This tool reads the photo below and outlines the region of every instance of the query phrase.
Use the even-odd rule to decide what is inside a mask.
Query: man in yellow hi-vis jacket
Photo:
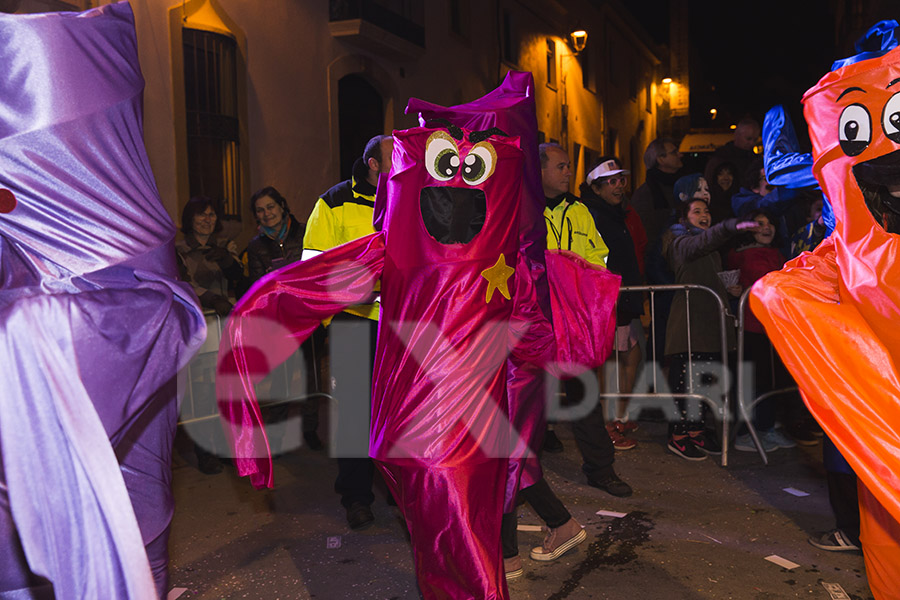
[[[367,454],[370,412],[370,390],[379,308],[377,303],[353,306],[333,319],[338,326],[330,326],[330,339],[332,395],[339,399],[336,403],[337,434],[331,445],[338,457],[339,470],[334,489],[341,495],[350,529],[361,529],[375,521],[371,506],[374,500],[372,489],[374,465]],[[321,195],[307,221],[304,240],[303,261],[325,251],[374,232],[373,221],[374,200],[379,173],[390,171],[393,137],[379,135],[370,139],[361,158],[354,163],[351,179],[339,183]],[[365,351],[369,352],[368,359],[353,360],[353,356]]]

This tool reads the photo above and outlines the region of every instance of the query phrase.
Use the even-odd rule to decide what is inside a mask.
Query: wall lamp
[[[571,40],[574,53],[577,54],[584,50],[586,46],[588,35],[587,31],[581,28],[577,28],[570,33],[569,36]]]

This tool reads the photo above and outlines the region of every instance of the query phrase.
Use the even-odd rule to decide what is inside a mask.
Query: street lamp
[[[569,34],[572,44],[573,51],[576,55],[583,51],[586,45],[588,35],[587,31],[581,28],[576,28]]]

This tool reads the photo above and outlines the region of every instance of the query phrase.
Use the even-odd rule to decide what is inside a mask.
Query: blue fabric
[[[856,43],[854,48],[857,54],[853,56],[835,61],[830,69],[834,71],[850,64],[881,56],[897,46],[898,42],[895,36],[895,30],[899,23],[895,20],[883,20],[871,27]]]
[[[682,177],[677,180],[674,185],[673,192],[674,197],[677,203],[683,202],[692,198],[694,193],[698,188],[698,180],[703,176],[699,173],[693,173]],[[685,199],[681,198],[682,193],[685,197]]]
[[[823,206],[822,213],[823,219],[826,229],[826,238],[832,234],[835,228],[836,224],[835,216],[833,208],[827,197],[823,193]]]
[[[743,218],[753,210],[765,210],[777,217],[782,216],[790,207],[796,197],[797,192],[789,188],[776,188],[769,192],[766,196],[762,196],[742,186],[738,193],[732,197],[732,208],[735,215],[739,218]]]
[[[820,187],[812,172],[813,159],[811,153],[799,153],[800,146],[791,119],[780,104],[770,109],[765,115],[763,127],[764,166],[767,180],[770,184],[793,189],[797,188]]]
[[[823,463],[827,471],[855,475],[854,471],[846,460],[828,436],[823,437]]]

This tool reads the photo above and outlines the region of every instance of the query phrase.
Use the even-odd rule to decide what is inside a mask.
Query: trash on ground
[[[764,559],[789,570],[799,567],[800,565],[777,555],[772,555],[768,556]]]
[[[838,583],[831,583],[821,582],[822,585],[830,595],[831,600],[851,600],[851,598]]]
[[[612,511],[600,510],[595,513],[595,514],[600,516],[604,516],[616,518],[622,518],[628,514],[626,513]]]

